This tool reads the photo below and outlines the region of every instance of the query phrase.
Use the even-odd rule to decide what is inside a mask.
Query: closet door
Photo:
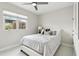
[[[74,48],[76,55],[78,55],[79,57],[79,45],[78,32],[78,3],[74,3],[73,8],[73,38]]]
[[[73,33],[78,34],[78,3],[74,3],[73,8],[73,20],[72,18],[73,22]]]

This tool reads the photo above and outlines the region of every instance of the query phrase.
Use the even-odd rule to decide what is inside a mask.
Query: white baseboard
[[[21,44],[14,44],[16,45],[12,45],[2,48],[0,48],[0,52],[3,51],[10,49],[14,47],[16,47],[20,45]]]
[[[62,43],[62,45],[73,48],[73,45],[65,43]]]

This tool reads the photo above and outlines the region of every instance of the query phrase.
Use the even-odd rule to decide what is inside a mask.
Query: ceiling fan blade
[[[37,6],[38,5],[34,6],[35,10],[38,10]]]
[[[44,5],[48,4],[48,2],[37,2],[37,5]]]
[[[33,3],[23,3],[23,5],[31,5]]]

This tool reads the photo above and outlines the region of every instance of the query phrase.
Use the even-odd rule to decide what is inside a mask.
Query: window
[[[5,28],[6,30],[11,29],[16,29],[16,21],[14,20],[5,20]]]
[[[4,15],[5,23],[5,30],[14,29],[16,29],[16,19],[13,17],[9,15]]]
[[[5,24],[5,30],[15,29],[19,28],[17,29],[26,29],[26,27],[27,17],[22,15],[10,12],[6,11],[3,11]],[[17,26],[17,24],[18,24],[18,25]]]
[[[19,29],[25,29],[26,28],[26,24],[25,21],[19,21]]]

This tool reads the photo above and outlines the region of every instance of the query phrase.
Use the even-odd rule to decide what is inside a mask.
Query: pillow
[[[41,31],[41,34],[45,34],[43,33],[45,32],[43,28]]]
[[[47,35],[56,35],[57,31],[50,31],[46,32],[45,30],[44,34]]]
[[[56,31],[52,31],[52,35],[56,35],[57,32]]]
[[[45,33],[43,34],[47,35],[51,35],[49,34],[50,32],[50,28],[46,28],[48,29],[45,29]]]

